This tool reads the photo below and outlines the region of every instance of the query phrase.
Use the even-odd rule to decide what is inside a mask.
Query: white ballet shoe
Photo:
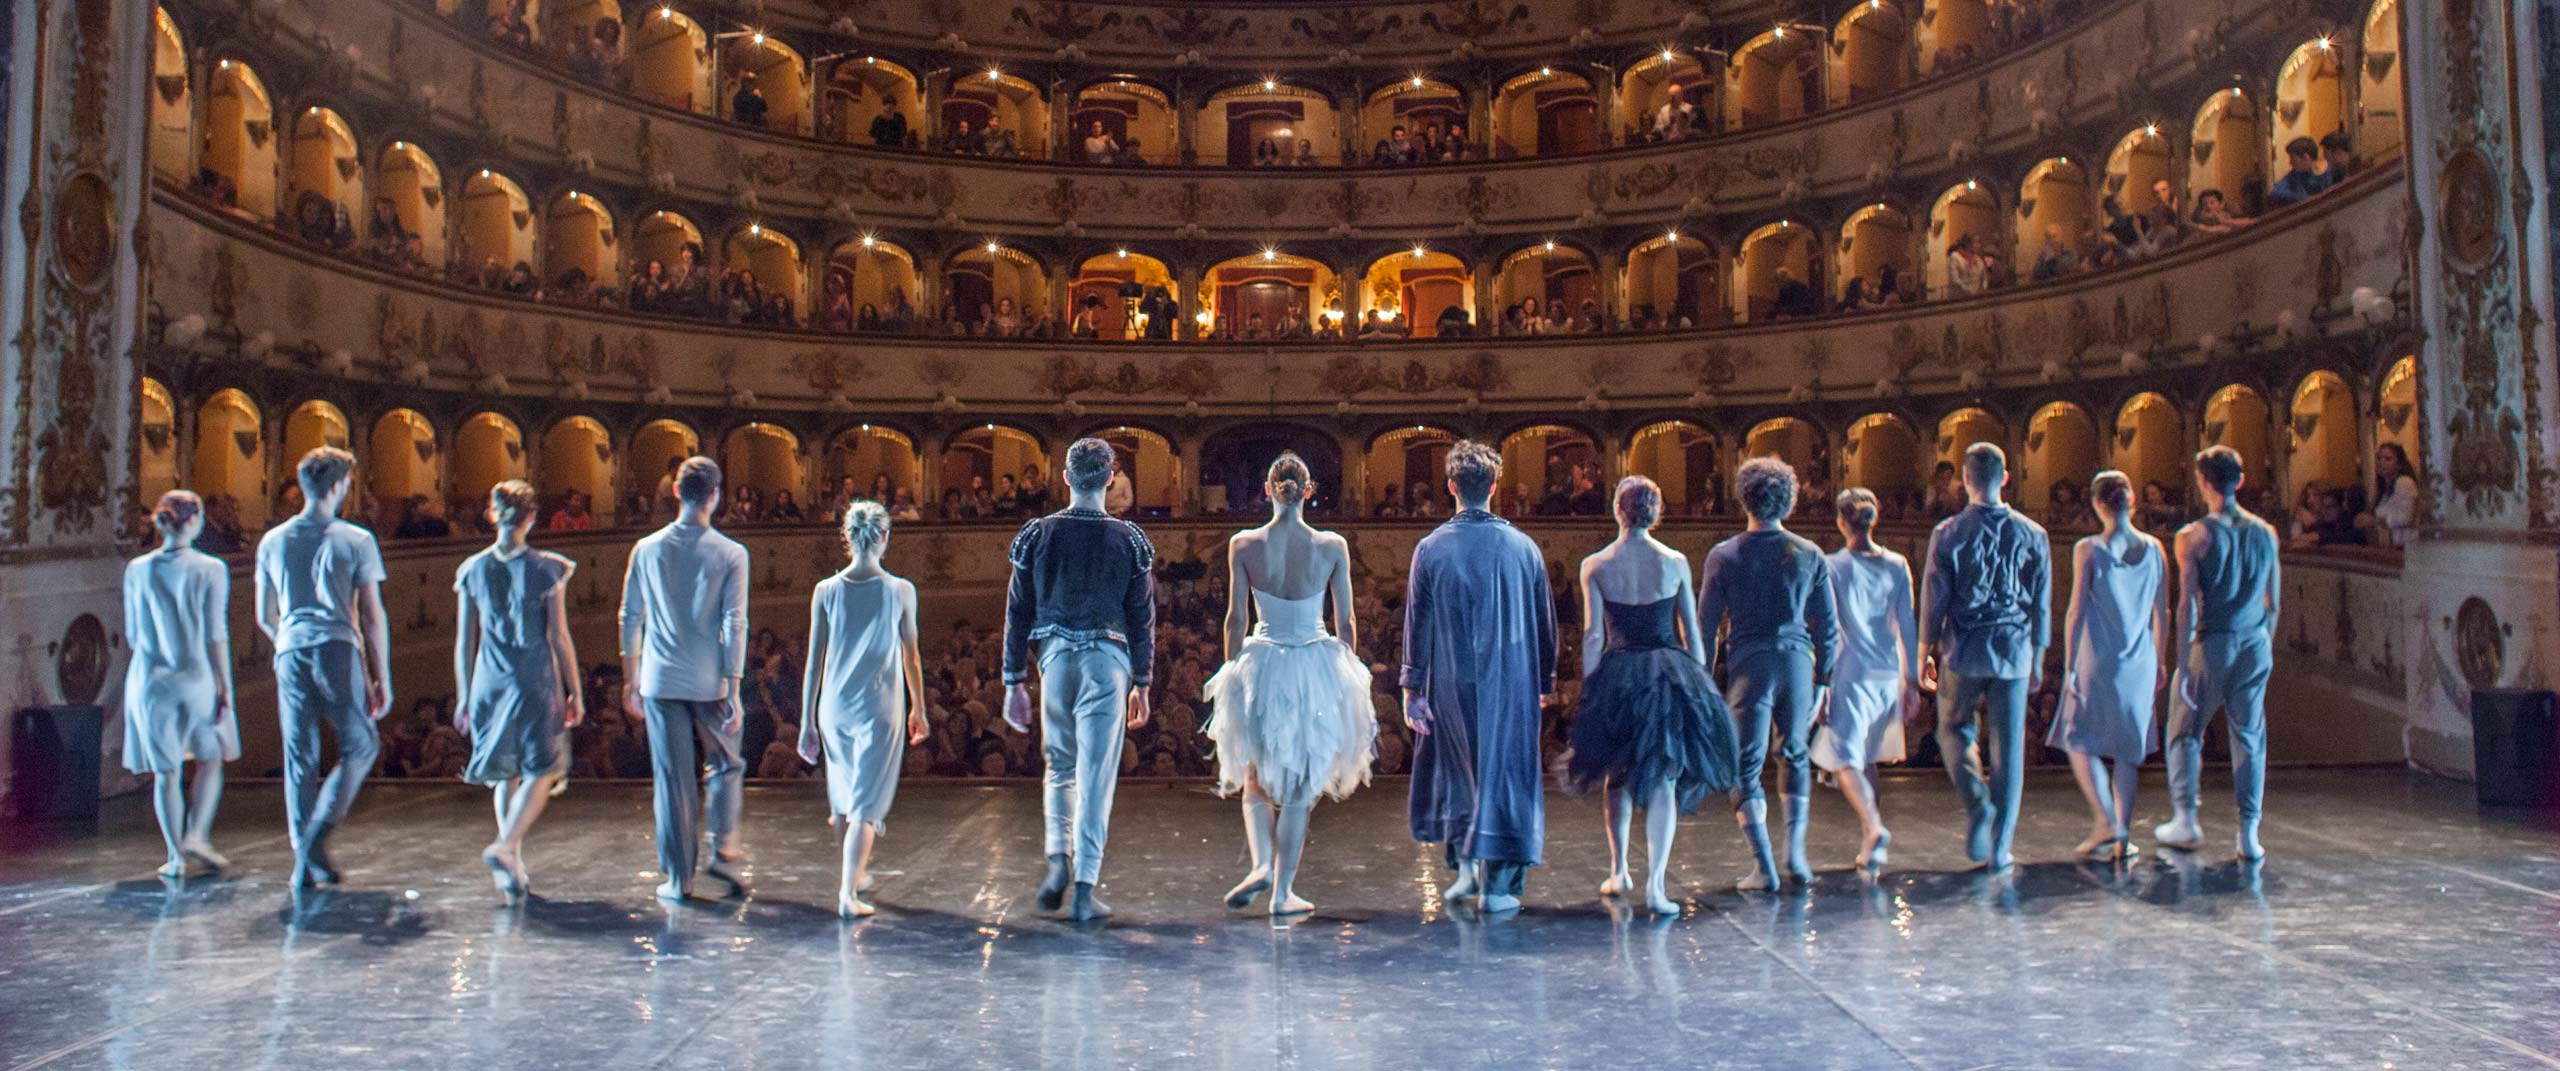
[[[231,865],[228,859],[214,849],[209,840],[198,838],[188,838],[181,841],[180,850],[183,855],[215,871],[227,870]]]
[[[1446,901],[1455,902],[1477,898],[1479,886],[1475,867],[1471,864],[1460,866],[1457,878],[1444,890],[1443,897]]]
[[[2258,824],[2254,822],[2243,822],[2236,839],[2236,849],[2240,859],[2249,862],[2256,862],[2265,858],[2265,852],[2258,834]]]
[[[1679,914],[1681,909],[1679,904],[1669,898],[1661,885],[1657,883],[1648,886],[1644,891],[1645,905],[1648,910],[1658,916],[1670,916]]]
[[[188,867],[186,859],[182,856],[172,856],[155,872],[164,879],[178,880],[188,876]]]
[[[2164,847],[2192,850],[2201,846],[2202,832],[2196,815],[2192,812],[2180,812],[2169,821],[2156,826],[2154,832],[2155,840]]]
[[[670,879],[655,888],[655,896],[662,901],[679,902],[687,900],[691,894],[688,887]]]

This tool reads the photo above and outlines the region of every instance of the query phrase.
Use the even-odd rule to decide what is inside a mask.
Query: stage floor
[[[504,907],[476,856],[490,835],[487,796],[459,785],[374,784],[337,842],[347,888],[291,902],[275,786],[236,785],[218,830],[235,872],[164,888],[147,810],[116,800],[102,834],[16,848],[0,858],[0,1068],[262,1068],[1377,1068],[2560,1068],[2560,836],[2548,822],[2479,815],[2467,787],[2391,770],[2277,771],[2260,868],[2232,861],[2227,790],[2208,788],[2209,853],[2148,853],[2126,870],[2054,861],[2084,834],[2085,812],[2067,777],[2032,781],[2014,883],[1962,872],[1961,817],[1942,777],[1887,782],[1895,865],[1875,884],[1848,873],[1855,828],[1835,794],[1821,797],[1813,839],[1821,878],[1808,895],[1732,893],[1747,856],[1724,816],[1685,821],[1676,856],[1677,919],[1631,918],[1597,899],[1605,855],[1596,805],[1551,800],[1547,866],[1532,873],[1526,910],[1490,920],[1439,904],[1434,852],[1406,839],[1401,779],[1317,811],[1303,884],[1318,914],[1290,927],[1218,903],[1244,866],[1236,808],[1193,783],[1122,785],[1104,891],[1120,917],[1087,927],[1040,917],[1029,902],[1040,864],[1037,785],[908,784],[880,847],[879,917],[852,924],[831,914],[836,852],[817,784],[756,787],[746,797],[754,896],[668,908],[653,900],[646,785],[580,783],[554,805],[528,847],[537,898]],[[2145,785],[2146,832],[2164,809],[2157,782]]]

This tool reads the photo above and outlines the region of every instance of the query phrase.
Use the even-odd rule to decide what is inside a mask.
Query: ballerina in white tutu
[[[1372,674],[1357,656],[1347,544],[1340,536],[1309,527],[1301,511],[1316,487],[1303,460],[1285,452],[1269,468],[1265,488],[1274,510],[1270,524],[1236,534],[1229,542],[1229,609],[1225,619],[1225,664],[1203,687],[1214,713],[1206,732],[1216,743],[1221,795],[1240,790],[1253,870],[1225,898],[1230,908],[1243,908],[1267,888],[1274,916],[1306,913],[1315,906],[1294,893],[1294,881],[1312,804],[1319,793],[1339,800],[1369,780],[1375,748],[1376,716],[1370,695]],[[1335,631],[1328,636],[1321,617],[1330,594]]]

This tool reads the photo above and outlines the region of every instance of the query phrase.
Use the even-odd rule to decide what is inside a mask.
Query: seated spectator
[[[2320,147],[2312,138],[2299,136],[2286,143],[2285,150],[2288,172],[2268,189],[2267,203],[2270,208],[2280,208],[2300,203],[2326,189],[2329,181],[2321,173]]]
[[[807,519],[792,491],[786,488],[776,491],[772,505],[765,511],[764,519],[770,522],[781,523],[802,523]]]
[[[1279,167],[1283,161],[1279,148],[1273,139],[1263,138],[1256,143],[1252,151],[1251,166],[1258,167]]]
[[[1119,162],[1121,148],[1117,140],[1110,135],[1102,121],[1098,119],[1092,122],[1083,143],[1084,160],[1089,163],[1107,165]]]
[[[1418,147],[1404,126],[1398,125],[1391,129],[1390,136],[1387,143],[1389,163],[1406,164],[1416,162],[1418,158]]]
[[[2298,523],[2296,532],[2288,544],[2296,547],[2359,546],[2369,543],[2367,531],[2356,526],[2348,506],[2346,491],[2335,488],[2323,488],[2318,491],[2312,513],[2305,523]]]
[[[869,125],[868,134],[874,146],[888,148],[908,148],[909,127],[903,113],[899,111],[894,101],[884,102],[882,112],[873,119]]]
[[[2144,212],[2145,226],[2143,244],[2134,252],[2137,258],[2153,257],[2174,249],[2184,239],[2184,232],[2171,205],[2164,203],[2156,203]]]
[[[441,507],[430,495],[416,493],[404,501],[400,518],[392,534],[395,539],[439,539],[451,537],[451,527],[443,516]]]
[[[951,128],[943,133],[943,150],[955,154],[977,154],[980,150],[980,142],[973,133],[969,122],[965,119],[956,121]]]
[[[389,198],[376,198],[369,226],[371,234],[365,253],[374,260],[397,267],[412,267],[420,262],[421,246],[419,236],[410,233],[402,222],[395,206]]]
[[[486,32],[489,39],[500,44],[517,47],[531,47],[533,29],[527,17],[528,0],[505,0],[504,5],[495,7],[486,19]]]
[[[911,522],[922,520],[922,514],[911,490],[904,488],[899,488],[890,509],[892,521]]]
[[[1369,163],[1373,166],[1382,166],[1396,163],[1394,147],[1388,139],[1380,139],[1374,145],[1369,157]]]
[[[1979,251],[1975,234],[1967,233],[1958,237],[1947,253],[1948,290],[1956,295],[1981,293],[1989,289],[1989,277],[1988,263]]]
[[[1379,518],[1403,518],[1408,514],[1401,487],[1391,483],[1386,487],[1379,500],[1372,508],[1372,515]]]
[[[618,18],[599,17],[572,53],[572,68],[579,76],[589,81],[603,83],[619,83],[623,64],[622,40],[623,26]]]
[[[2042,520],[2047,529],[2060,530],[2073,530],[2086,526],[2091,517],[2087,504],[2083,499],[2079,482],[2069,479],[2055,480],[2049,490],[2048,501]]]
[[[2166,484],[2156,479],[2145,483],[2142,493],[2136,523],[2140,529],[2157,537],[2167,537],[2186,521],[2185,511],[2178,505],[2176,493]]]
[[[2048,224],[2044,230],[2042,246],[2030,272],[2030,281],[2039,283],[2059,278],[2078,270],[2080,263],[2079,253],[2058,224]]]
[[[247,549],[246,534],[237,498],[229,493],[216,493],[206,500],[204,529],[197,541],[197,548],[209,554],[220,555],[238,553]]]
[[[200,167],[189,187],[189,191],[202,198],[222,205],[237,206],[236,184],[224,174],[211,167]]]
[[[1473,334],[1473,324],[1466,310],[1458,304],[1452,304],[1443,308],[1435,319],[1434,326],[1435,337],[1446,338],[1464,338]]]
[[[1776,290],[1771,309],[1773,315],[1781,320],[1813,316],[1819,313],[1818,299],[1810,286],[1795,277],[1789,269],[1781,267],[1775,272]]]
[[[1020,154],[1013,131],[1003,126],[1001,116],[991,112],[979,137],[977,151],[982,155],[998,157],[1013,157]]]
[[[1304,168],[1317,166],[1318,163],[1313,142],[1305,138],[1298,138],[1296,142],[1294,155],[1291,162],[1291,166]]]
[[[554,510],[546,525],[548,531],[580,531],[591,530],[595,525],[595,519],[590,507],[590,500],[586,493],[574,489],[564,492],[560,506]]]
[[[2319,141],[2319,145],[2324,168],[2322,189],[2326,190],[2346,180],[2354,165],[2352,140],[2342,128],[2323,135]]]
[[[2224,195],[2218,189],[2207,189],[2196,194],[2196,204],[2189,221],[2191,229],[2201,234],[2210,235],[2227,234],[2254,221],[2230,213]]]
[[[751,71],[740,74],[739,84],[731,103],[731,118],[739,124],[761,129],[768,127],[768,104],[758,84],[757,75]]]

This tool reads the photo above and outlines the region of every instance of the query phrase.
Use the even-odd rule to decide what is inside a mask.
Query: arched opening
[[[700,231],[692,221],[676,213],[660,210],[644,217],[634,226],[631,253],[634,276],[661,273],[672,274],[679,271],[686,249],[695,250],[698,258],[702,243]]]
[[[374,526],[377,532],[397,533],[413,499],[423,499],[421,506],[427,514],[442,513],[442,451],[434,428],[426,417],[412,409],[398,408],[385,413],[375,422],[360,460],[364,470],[362,481],[375,500]]]
[[[1038,87],[1023,78],[992,69],[964,77],[956,75],[942,100],[939,127],[946,150],[999,156],[1044,155],[1049,142],[1047,101]]]
[[[1694,422],[1674,419],[1650,424],[1638,429],[1631,438],[1623,468],[1626,474],[1645,476],[1655,481],[1662,491],[1664,516],[1706,516],[1722,512],[1724,470],[1719,458],[1720,448],[1714,434]]]
[[[2259,108],[2237,87],[2214,94],[2201,108],[2193,125],[2188,186],[2191,198],[2200,199],[2208,192],[2219,192],[2237,215],[2253,215],[2263,210],[2265,189],[2265,154],[2260,151]]]
[[[1148,325],[1138,307],[1145,290],[1160,289],[1169,299],[1179,302],[1178,289],[1165,264],[1154,257],[1124,249],[1088,258],[1079,267],[1069,290],[1070,328],[1080,330],[1089,323],[1094,338],[1120,340],[1142,337]],[[1166,330],[1176,325],[1169,323],[1160,326]]]
[[[270,218],[276,212],[277,135],[272,99],[259,76],[244,63],[226,58],[218,62],[207,104],[203,149],[196,181],[199,192],[222,204],[232,206],[259,220]]]
[[[2115,431],[2113,467],[2126,473],[2137,486],[2137,503],[2160,499],[2165,507],[2183,510],[2188,482],[2187,470],[2192,452],[2185,448],[2180,415],[2169,399],[2155,392],[2144,392],[2128,400],[2118,412]]]
[[[1709,78],[1696,56],[1667,49],[1631,64],[1619,80],[1616,123],[1629,144],[1650,140],[1667,140],[1710,133],[1720,126],[1721,111],[1715,96],[1716,80]]]
[[[1963,273],[1951,271],[1950,256],[1962,250],[1977,258],[1996,257],[2001,222],[1995,195],[1973,179],[1943,192],[1932,207],[1927,236],[1925,269],[1929,294],[1958,294],[1975,292],[1996,282],[1987,272],[1976,271],[1980,284],[1968,287]]]
[[[1877,0],[1870,0],[1851,9],[1833,28],[1830,45],[1832,73],[1828,89],[1830,106],[1857,104],[1895,91],[1904,83],[1910,51],[1910,29],[1899,8]]]
[[[2009,450],[2004,423],[1988,411],[1977,407],[1964,407],[1947,414],[1938,422],[1933,463],[1942,461],[1954,464],[1961,470],[1964,452],[1973,444],[1987,442],[2001,447],[2005,451]]]
[[[2333,371],[2313,371],[2299,383],[2293,394],[2288,423],[2289,457],[2287,488],[2297,493],[2312,486],[2352,488],[2360,486],[2363,457],[2353,395],[2344,379]]]
[[[629,466],[622,473],[630,488],[625,499],[624,524],[667,520],[677,512],[672,478],[682,461],[700,453],[699,435],[691,428],[674,420],[660,419],[647,422],[633,434],[629,451]]]
[[[2272,175],[2286,170],[2284,146],[2297,136],[2317,141],[2325,135],[2347,130],[2347,74],[2344,53],[2325,35],[2297,47],[2282,64],[2275,86],[2275,100],[2267,150]]]
[[[545,434],[541,442],[539,490],[550,499],[551,510],[566,508],[573,495],[584,502],[592,527],[611,527],[618,523],[619,505],[612,491],[616,484],[615,455],[609,434],[600,422],[585,416],[569,416],[557,422]]]
[[[599,79],[619,74],[618,65],[600,66],[584,54],[602,24],[611,24],[611,29],[602,31],[615,46],[614,56],[619,56],[619,36],[622,31],[622,15],[619,0],[546,0],[541,6],[537,25],[541,40],[550,42],[557,51],[570,58],[582,75]]]
[[[338,407],[326,401],[314,399],[303,402],[290,412],[285,423],[277,466],[275,516],[282,517],[300,509],[299,491],[295,470],[301,460],[309,451],[325,446],[349,450],[352,444],[350,423]],[[354,505],[345,508],[352,513]]]
[[[2403,356],[2393,363],[2383,378],[2376,411],[2374,437],[2377,446],[2384,443],[2397,445],[2413,465],[2421,459],[2415,416],[2417,398],[2416,361],[2415,356]]]
[[[1366,307],[1392,313],[1404,323],[1407,335],[1414,338],[1463,337],[1473,333],[1480,319],[1475,307],[1473,275],[1468,265],[1455,256],[1419,247],[1377,259],[1365,273]]]
[[[259,409],[247,395],[237,389],[225,389],[210,397],[198,410],[188,485],[206,499],[210,511],[219,495],[230,499],[245,529],[263,528],[271,515],[265,489],[265,465],[263,427]]]
[[[1663,236],[1638,244],[1627,252],[1624,281],[1626,320],[1631,329],[1713,326],[1729,322],[1729,304],[1719,299],[1718,262],[1712,250],[1704,241],[1669,231]]]
[[[489,489],[502,480],[525,478],[528,469],[521,429],[510,419],[495,412],[483,412],[466,419],[456,431],[451,489],[456,508],[454,522],[476,521],[477,514],[484,509]]]
[[[193,131],[192,90],[186,46],[176,22],[165,9],[155,6],[150,111],[150,159],[155,173],[172,182],[186,182],[192,176]]]
[[[1788,31],[1783,25],[1752,39],[1734,53],[1724,73],[1729,96],[1728,121],[1731,128],[1744,129],[1792,120],[1817,109],[1822,103],[1820,42],[1815,35]]]
[[[946,262],[942,305],[945,321],[956,320],[968,333],[1007,336],[1023,333],[1049,306],[1047,273],[1037,260],[1019,249],[991,242],[950,256]]]
[[[1745,323],[1814,315],[1820,311],[1813,278],[1815,235],[1811,229],[1782,220],[1754,230],[1741,244],[1735,276],[1734,313]]]
[[[478,274],[485,284],[493,274],[501,275],[518,263],[530,267],[534,257],[534,219],[527,196],[513,180],[485,169],[466,180],[462,194],[460,227],[462,267]]]
[[[2112,149],[2107,160],[2105,182],[2107,193],[2116,198],[2123,209],[2130,214],[2141,215],[2159,202],[2156,184],[2167,183],[2173,190],[2176,182],[2168,137],[2154,124],[2147,124],[2124,135]]]
[[[921,509],[922,468],[913,440],[900,431],[868,423],[841,432],[830,442],[822,467],[828,487],[835,489],[831,501],[840,507],[849,495],[870,499],[885,506],[910,505]]]
[[[2070,159],[2057,157],[2041,161],[2030,170],[2019,191],[2017,241],[2013,256],[2015,264],[2030,265],[2030,277],[2040,280],[2055,274],[2092,267],[2078,264],[2078,238],[2092,227],[2091,195],[2084,168]]]
[[[2405,97],[2398,0],[2376,0],[2365,17],[2360,43],[2357,143],[2358,156],[2369,165],[2399,157],[2406,138]]]
[[[1452,84],[1419,75],[1385,85],[1370,93],[1363,106],[1361,128],[1372,141],[1367,162],[1373,165],[1419,162],[1423,135],[1438,129],[1445,142],[1453,130],[1462,144],[1466,144],[1467,97]],[[1404,149],[1397,149],[1399,130],[1404,136]]]
[[[804,490],[802,461],[798,437],[785,427],[765,422],[750,422],[734,428],[724,437],[721,462],[727,498],[723,514],[755,521],[769,520],[785,494],[806,514],[807,506],[797,501]]]
[[[1262,488],[1270,464],[1283,452],[1295,452],[1305,463],[1316,486],[1306,508],[1315,514],[1340,511],[1352,496],[1346,488],[1339,445],[1331,435],[1303,425],[1273,422],[1240,425],[1213,432],[1203,443],[1199,465],[1199,506],[1203,513],[1246,513],[1268,509]]]
[[[136,447],[137,492],[139,503],[146,509],[155,504],[160,496],[181,486],[176,438],[174,401],[167,388],[154,378],[142,377],[138,381],[139,405]]]
[[[822,326],[831,331],[914,331],[919,324],[915,299],[919,290],[918,272],[911,254],[897,245],[866,237],[838,245],[829,258],[821,307]]]
[[[723,269],[740,273],[736,287],[743,297],[733,298],[731,315],[738,319],[777,326],[797,324],[798,310],[804,299],[805,275],[800,246],[789,236],[757,223],[731,232],[722,249]],[[773,303],[778,299],[782,304],[778,309]]]
[[[1917,35],[1924,70],[1933,75],[1964,69],[1979,61],[1989,49],[1990,0],[1926,0]]]
[[[1857,297],[1868,304],[1902,300],[1910,286],[1914,225],[1906,213],[1881,203],[1859,209],[1844,223],[1836,246],[1837,252],[1835,272],[1839,281],[1834,291],[1846,306],[1853,280],[1859,280]]]
[[[1581,74],[1548,66],[1508,79],[1494,96],[1492,152],[1497,159],[1518,156],[1550,156],[1593,151],[1603,146],[1597,96],[1590,81]]]
[[[1118,426],[1106,429],[1098,429],[1090,434],[1111,444],[1118,459],[1119,470],[1130,478],[1133,514],[1154,517],[1171,516],[1181,496],[1183,480],[1182,461],[1167,438],[1152,430],[1127,426]]]
[[[544,218],[545,278],[565,294],[575,295],[591,289],[619,285],[616,225],[608,209],[594,196],[570,190],[554,200]]]
[[[1501,440],[1505,494],[1525,511],[1543,515],[1606,516],[1609,512],[1608,477],[1597,442],[1589,432],[1569,425],[1544,423],[1518,429]]]
[[[2200,446],[2222,445],[2230,447],[2241,454],[2248,480],[2260,488],[2269,488],[2273,465],[2271,410],[2257,389],[2234,383],[2217,391],[2208,402],[2204,416]]]
[[[1212,267],[1204,278],[1201,315],[1202,334],[1224,339],[1305,337],[1313,328],[1319,311],[1332,300],[1339,285],[1330,269],[1316,261],[1267,250],[1259,254],[1231,259]],[[1372,306],[1391,318],[1397,314],[1396,296],[1381,307],[1373,290]]]
[[[1090,85],[1077,94],[1069,114],[1069,146],[1072,159],[1088,164],[1111,165],[1142,162],[1176,163],[1177,129],[1176,111],[1166,92],[1154,85],[1120,77]],[[1307,141],[1320,153],[1332,143],[1314,141],[1310,126],[1304,122],[1288,127],[1291,142]],[[1205,125],[1209,118],[1204,114],[1200,121]],[[1330,108],[1324,110],[1329,123]]]
[[[1420,424],[1390,429],[1373,437],[1366,449],[1361,488],[1372,515],[1448,516],[1453,506],[1446,488],[1445,460],[1460,436],[1446,428]],[[1499,501],[1497,511],[1512,512],[1519,508]],[[1512,491],[1508,486],[1499,488],[1498,494],[1506,496]],[[1258,470],[1253,481],[1259,483]]]
[[[288,198],[297,232],[305,241],[337,248],[351,247],[357,238],[353,224],[364,201],[361,161],[352,131],[335,111],[314,106],[295,117],[288,166]]]
[[[668,6],[644,13],[631,35],[628,63],[632,93],[655,104],[686,111],[709,112],[714,108],[709,36],[697,22]]]
[[[1850,426],[1843,446],[1842,487],[1865,487],[1878,497],[1883,519],[1900,519],[1921,486],[1924,467],[1921,443],[1913,426],[1899,415],[1879,411],[1863,417]]]
[[[1513,252],[1504,258],[1494,282],[1494,298],[1500,312],[1488,312],[1478,325],[1479,333],[1522,334],[1546,331],[1543,322],[1560,313],[1567,319],[1580,319],[1587,307],[1594,323],[1602,321],[1600,282],[1590,256],[1580,248],[1549,241]],[[1513,320],[1513,307],[1518,306],[1518,321]]]
[[[804,135],[810,132],[810,78],[807,63],[798,52],[772,36],[759,31],[733,39],[722,70],[725,116],[729,119],[779,133]],[[753,109],[762,110],[762,123],[756,123]]]
[[[1029,432],[1007,425],[991,422],[956,433],[947,440],[940,462],[941,501],[924,505],[926,514],[948,520],[964,519],[961,503],[983,493],[991,497],[1001,475],[1014,475],[1018,481],[1035,472],[1048,481],[1050,468],[1042,442]]]
[[[1290,166],[1333,161],[1341,139],[1331,98],[1321,91],[1274,80],[1262,80],[1220,90],[1208,97],[1195,114],[1194,143],[1201,155],[1221,160],[1228,166]],[[1084,130],[1098,115],[1080,118],[1079,131]]]
[[[377,166],[378,202],[387,202],[401,233],[396,236],[388,235],[378,213],[368,220],[369,237],[375,244],[377,258],[407,267],[445,264],[447,251],[445,195],[440,172],[433,160],[420,148],[408,142],[395,142],[383,151]]]
[[[2094,522],[2086,513],[2086,487],[2099,469],[2099,443],[2093,420],[2081,406],[2067,402],[2052,402],[2039,409],[2031,419],[2020,469],[2021,480],[2014,496],[2022,507],[2042,514],[2049,527],[2082,527]],[[2079,506],[2069,517],[2058,513],[2053,492],[2056,486],[2069,485]]]
[[[847,57],[832,67],[821,107],[827,128],[840,140],[889,148],[918,148],[931,138],[930,119],[924,108],[918,78],[909,68],[874,56]]]

